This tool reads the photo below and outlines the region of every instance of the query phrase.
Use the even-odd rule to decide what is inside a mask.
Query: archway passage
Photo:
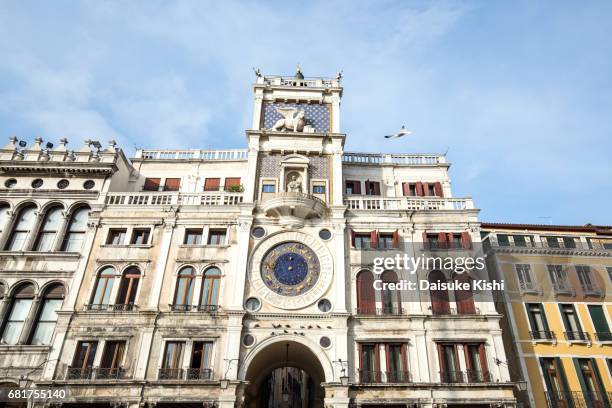
[[[324,391],[320,384],[325,381],[325,374],[317,356],[305,345],[292,341],[281,341],[272,344],[259,351],[250,364],[246,373],[246,378],[249,382],[245,395],[247,408],[323,408]]]

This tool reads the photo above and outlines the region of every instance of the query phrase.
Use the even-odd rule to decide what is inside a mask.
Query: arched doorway
[[[280,339],[265,346],[257,351],[252,351],[255,355],[249,360],[247,356],[244,379],[249,381],[245,394],[245,408],[323,408],[324,391],[321,385],[325,380],[325,371],[319,358],[306,344],[290,339],[284,341]]]

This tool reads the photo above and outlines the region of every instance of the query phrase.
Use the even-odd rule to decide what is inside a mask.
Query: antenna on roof
[[[447,145],[446,150],[443,155],[443,156],[447,156],[448,150],[449,152],[449,148]]]

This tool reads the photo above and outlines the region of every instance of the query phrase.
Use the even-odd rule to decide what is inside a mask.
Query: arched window
[[[70,219],[62,247],[62,251],[71,252],[77,252],[81,249],[87,228],[88,213],[91,209],[88,207],[80,207],[74,211]]]
[[[459,288],[455,290],[455,299],[457,307],[457,314],[475,314],[476,312],[475,306],[473,298],[473,294],[471,289]],[[466,283],[471,285],[471,280],[468,274],[465,272],[460,274],[459,273],[455,274],[455,281],[460,284],[459,286],[465,286]]]
[[[57,321],[57,312],[61,307],[64,297],[64,287],[60,284],[55,284],[47,289],[44,294],[35,323],[34,330],[30,343],[34,345],[46,345],[50,344]]]
[[[6,204],[2,203],[1,205],[0,203],[0,235],[1,235],[5,228],[9,217],[8,215],[10,207]]]
[[[101,270],[98,274],[94,288],[90,308],[96,310],[103,310],[107,309],[110,301],[110,298],[115,278],[115,269],[111,265]]]
[[[396,290],[390,290],[387,286],[382,292],[383,314],[401,314],[401,307],[400,292]],[[393,271],[385,271],[382,275],[381,279],[383,283],[397,283],[398,281],[397,274]]]
[[[193,288],[195,276],[195,270],[191,267],[183,267],[179,273],[176,288],[175,297],[173,305],[173,309],[178,310],[186,310],[190,309],[191,304],[192,300]]]
[[[29,313],[34,297],[34,286],[31,284],[25,284],[14,291],[7,315],[8,317],[5,323],[2,335],[2,339],[3,343],[11,345],[17,344],[20,338],[24,325]]]
[[[446,283],[446,279],[444,275],[441,271],[435,270],[429,274],[429,283],[437,286],[436,288],[430,289],[430,294],[432,306],[432,313],[435,315],[446,315],[450,314],[450,307],[448,295],[448,291],[440,289],[440,284]]]
[[[5,249],[11,251],[17,251],[26,250],[25,245],[28,237],[34,225],[36,218],[36,207],[32,205],[21,209],[17,218],[16,219],[12,232],[7,242]]]
[[[219,290],[221,277],[221,273],[219,269],[215,267],[211,267],[205,271],[203,280],[202,285],[202,290],[200,302],[200,306],[207,308],[211,310],[216,310],[218,303]]]
[[[357,308],[359,314],[376,314],[375,294],[373,285],[374,279],[372,273],[365,270],[358,273],[357,278]]]
[[[116,308],[122,307],[125,310],[131,310],[134,308],[139,282],[141,275],[140,271],[137,267],[133,266],[125,270],[122,276],[116,303]]]
[[[35,250],[45,252],[52,250],[56,235],[62,220],[62,207],[54,207],[47,210],[35,245]]]

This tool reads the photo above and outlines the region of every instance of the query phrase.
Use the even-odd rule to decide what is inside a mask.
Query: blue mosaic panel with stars
[[[281,103],[264,103],[264,116],[264,122],[263,126],[266,130],[272,128],[277,121],[284,117],[276,111],[276,107],[293,107],[304,111],[306,124],[312,126],[316,132],[324,133],[330,131],[330,119],[329,104]]]

